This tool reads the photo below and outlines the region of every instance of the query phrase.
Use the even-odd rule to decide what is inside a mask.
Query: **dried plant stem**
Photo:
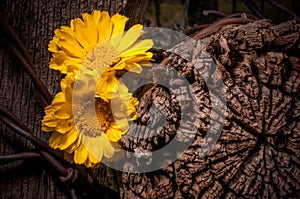
[[[219,28],[225,25],[236,24],[244,24],[255,21],[253,19],[243,18],[226,18],[218,21],[203,29],[192,38],[196,40],[201,39],[215,33],[219,30]]]

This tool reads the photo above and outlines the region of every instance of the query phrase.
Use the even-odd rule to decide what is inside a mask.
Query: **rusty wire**
[[[1,155],[0,158],[0,163],[5,162],[10,162],[15,161],[28,159],[35,158],[39,158],[42,156],[39,153],[35,152],[21,152],[21,153],[6,155]]]

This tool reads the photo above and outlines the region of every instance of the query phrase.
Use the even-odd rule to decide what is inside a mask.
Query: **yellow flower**
[[[102,157],[111,158],[118,150],[112,142],[117,142],[128,129],[128,120],[136,116],[135,108],[137,104],[137,99],[132,97],[127,88],[120,80],[118,85],[113,92],[113,99],[106,101],[99,97],[95,97],[96,79],[97,73],[83,74],[75,80],[75,76],[71,73],[67,75],[61,82],[61,89],[63,90],[56,95],[51,105],[45,107],[45,115],[42,122],[42,130],[46,132],[53,132],[49,141],[49,145],[53,148],[63,150],[66,159],[77,164],[84,164],[88,167],[96,166],[101,161]]]
[[[153,45],[152,39],[138,40],[143,33],[142,25],[138,24],[133,26],[126,32],[124,32],[125,25],[128,20],[127,17],[117,14],[110,17],[108,12],[93,11],[91,14],[84,13],[82,16],[83,20],[78,18],[72,20],[69,27],[63,26],[59,29],[55,30],[55,34],[49,45],[49,51],[53,53],[49,65],[50,68],[55,69],[66,75],[61,82],[61,91],[55,97],[51,105],[45,108],[45,115],[42,121],[42,130],[46,132],[53,132],[49,141],[49,145],[53,148],[63,150],[66,160],[91,167],[99,164],[103,157],[112,158],[120,148],[118,143],[121,138],[129,129],[129,122],[137,118],[136,108],[138,104],[138,100],[132,96],[125,84],[116,75],[116,70],[122,70],[140,73],[142,69],[141,66],[149,65],[152,57],[152,52],[147,52]]]
[[[65,74],[72,72],[76,74],[85,61],[89,68],[99,70],[101,74],[105,71],[118,70],[130,70],[134,72],[141,72],[141,65],[149,65],[152,56],[152,52],[145,52],[153,46],[153,41],[149,39],[138,41],[138,38],[143,34],[142,25],[138,24],[133,26],[126,32],[124,32],[125,25],[128,20],[128,18],[119,14],[115,14],[111,18],[107,12],[93,11],[92,14],[83,13],[82,16],[83,20],[77,18],[72,20],[69,27],[63,26],[59,29],[55,30],[54,38],[50,41],[48,50],[52,52],[52,57],[50,61],[50,68],[58,70]]]

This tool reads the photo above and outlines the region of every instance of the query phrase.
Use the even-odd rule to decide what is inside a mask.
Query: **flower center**
[[[98,70],[99,73],[103,73],[107,66],[110,66],[117,62],[120,55],[115,47],[111,46],[107,44],[102,44],[97,46],[91,51],[87,55],[83,61],[82,65],[88,69],[92,70],[94,69]]]
[[[96,103],[96,112],[99,123],[103,132],[106,133],[110,126],[110,125],[113,121],[113,117],[109,102],[107,102],[100,98],[97,98],[95,99]]]
[[[106,133],[109,128],[111,123],[113,119],[112,114],[109,103],[105,101],[100,98],[95,98],[96,107],[90,102],[84,102],[81,107],[78,108],[75,120],[77,127],[79,127],[79,132],[85,136],[95,137],[101,135],[101,131],[102,132]],[[95,113],[96,111],[96,115],[95,117]]]
[[[102,132],[106,133],[110,126],[113,120],[112,112],[110,106],[110,102],[107,102],[100,98],[95,98],[95,102],[92,102],[92,100],[84,100],[84,102],[80,104],[80,107],[76,107],[76,117],[74,117],[76,124],[79,128],[79,132],[85,136],[95,137],[101,135],[101,131]],[[110,71],[106,71],[109,67],[117,62],[120,55],[116,48],[105,43],[95,47],[86,57],[82,63],[83,68],[88,70],[97,72],[101,77],[105,71],[109,77]],[[87,79],[85,81],[89,83],[90,79]],[[99,81],[108,81],[106,80],[100,79]],[[93,88],[88,87],[89,90]],[[83,70],[83,74],[85,73]]]

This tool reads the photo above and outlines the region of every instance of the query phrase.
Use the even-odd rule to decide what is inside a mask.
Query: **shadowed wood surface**
[[[168,144],[172,138],[177,140],[179,148],[191,134],[191,129],[195,129],[196,135],[190,147],[174,162],[164,167],[160,170],[149,173],[123,173],[123,189],[121,193],[123,198],[296,198],[300,198],[300,137],[299,104],[300,68],[299,43],[300,26],[292,21],[273,26],[267,19],[239,26],[235,25],[224,26],[221,30],[208,38],[188,46],[180,44],[175,48],[175,53],[166,53],[168,60],[167,66],[158,66],[156,70],[161,71],[153,74],[154,79],[165,78],[173,90],[154,84],[143,96],[138,108],[139,114],[137,122],[141,127],[129,131],[122,139],[123,147],[130,151],[151,151]],[[207,156],[200,158],[198,154],[203,154],[209,147],[211,139],[204,139],[210,124],[210,119],[221,122],[220,113],[212,111],[212,100],[219,98],[218,93],[207,89],[209,84],[215,85],[216,92],[220,83],[215,74],[215,69],[219,73],[223,80],[226,97],[226,116],[221,136]],[[191,116],[186,131],[178,129],[180,116],[190,113],[194,106],[188,106],[193,94],[196,99],[198,112]],[[191,90],[187,89],[181,81],[174,81],[174,77],[167,76],[165,72],[167,67],[174,68],[190,82]],[[154,117],[159,113],[152,111],[154,106],[166,119],[162,129],[159,118]],[[216,62],[216,67],[213,67],[209,59],[210,54]],[[190,57],[191,63],[181,58],[178,54]],[[183,97],[187,103],[179,105],[178,101]],[[149,165],[154,158],[148,154],[147,159]],[[171,156],[171,152],[161,155],[166,158]],[[135,169],[144,169],[137,164]],[[175,114],[178,110],[182,111],[181,115]],[[144,133],[148,137],[141,137]]]
[[[9,24],[16,33],[25,46],[31,56],[38,75],[53,97],[59,90],[59,82],[61,77],[58,71],[48,69],[48,63],[50,59],[50,54],[47,49],[49,41],[52,39],[55,29],[63,25],[69,25],[72,18],[80,17],[83,12],[90,12],[96,9],[102,10],[106,10],[113,14],[118,12],[134,18],[128,21],[128,25],[142,22],[146,1],[128,0],[113,1],[67,0],[51,0],[47,1],[37,0],[24,0],[12,1],[1,2],[1,4],[6,3],[6,7]],[[13,113],[32,131],[34,135],[46,141],[48,140],[49,134],[41,132],[41,120],[44,114],[42,105],[37,97],[35,89],[30,79],[22,68],[20,63],[4,43],[5,38],[1,38],[0,59],[0,106]],[[0,169],[0,198],[6,199],[9,198],[68,198],[68,192],[65,185],[60,182],[57,173],[48,164],[44,159],[38,157],[36,158],[8,163],[1,162]],[[7,155],[21,152],[34,150],[34,146],[30,143],[0,122],[0,155]],[[117,192],[118,188],[115,171],[114,171],[103,166],[93,172],[99,182],[103,185]],[[88,189],[86,186],[79,187],[80,193],[79,198],[90,198],[93,196],[87,195]],[[102,197],[106,197],[104,193]]]

